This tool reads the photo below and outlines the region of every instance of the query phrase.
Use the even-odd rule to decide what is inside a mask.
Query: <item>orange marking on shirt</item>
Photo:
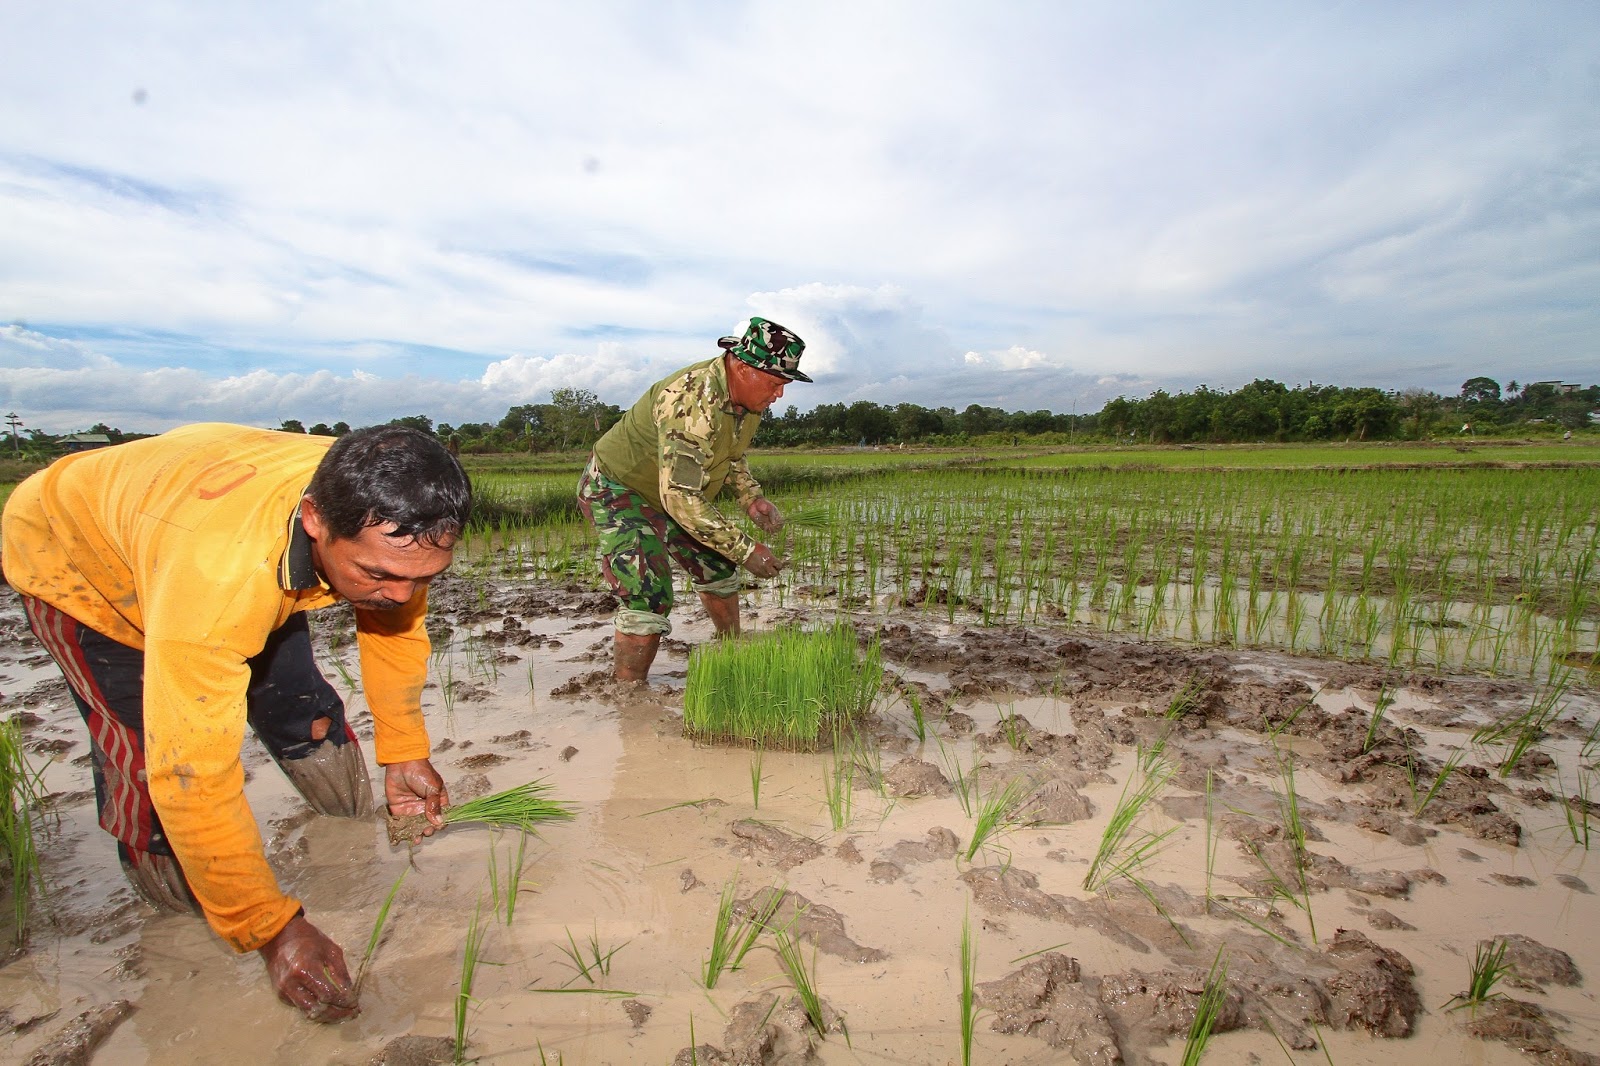
[[[256,468],[252,465],[232,460],[226,460],[206,469],[196,484],[196,492],[200,499],[211,500],[227,494],[245,483],[255,476],[257,472]]]

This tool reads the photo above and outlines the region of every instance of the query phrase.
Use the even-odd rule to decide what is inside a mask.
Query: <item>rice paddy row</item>
[[[1480,466],[1392,469],[992,469],[970,464],[933,469],[789,470],[773,478],[757,465],[777,503],[796,519],[774,545],[791,564],[772,589],[775,597],[832,597],[858,611],[893,605],[944,614],[949,622],[992,624],[1057,621],[1152,637],[1313,653],[1420,668],[1534,676],[1595,663],[1600,627],[1600,600],[1595,594],[1600,466],[1503,468]],[[496,514],[518,514],[506,499],[538,496],[537,519],[486,526],[476,537],[478,565],[542,576],[594,580],[593,533],[571,505],[571,478],[545,474],[525,482],[493,481],[481,487]]]

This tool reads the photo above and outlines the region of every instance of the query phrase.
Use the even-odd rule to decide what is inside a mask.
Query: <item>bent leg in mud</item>
[[[307,617],[300,612],[271,634],[262,652],[250,660],[251,680],[247,695],[248,722],[297,792],[320,814],[360,818],[371,817],[375,810],[371,782],[360,747],[347,721],[343,701],[317,669],[312,655]]]
[[[597,530],[601,574],[618,602],[614,618],[613,677],[623,681],[645,681],[662,637],[671,632],[670,613],[674,600],[667,541],[670,520],[629,489],[599,473],[592,460],[579,485],[578,504]]]
[[[191,913],[199,916],[203,913],[188,884],[177,859],[172,855],[149,852],[138,852],[121,845],[119,849],[119,861],[125,877],[141,899],[156,910],[171,913]]]
[[[173,854],[148,791],[145,768],[143,700],[143,652],[119,643],[86,626],[43,601],[23,595],[23,603],[30,627],[61,669],[76,706],[88,729],[97,808],[101,827],[117,841],[122,870],[139,897],[160,911],[201,913],[176,858]]]

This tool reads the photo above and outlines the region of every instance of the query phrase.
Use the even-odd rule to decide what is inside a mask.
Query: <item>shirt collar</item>
[[[318,588],[322,584],[316,570],[312,554],[312,542],[301,521],[300,507],[298,503],[288,521],[287,546],[279,565],[279,586],[285,591],[298,591]]]

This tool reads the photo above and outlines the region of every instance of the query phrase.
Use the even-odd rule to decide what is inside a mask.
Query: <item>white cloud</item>
[[[742,314],[762,314],[793,327],[809,342],[804,367],[819,380],[785,396],[799,405],[855,399],[1067,405],[1094,401],[1101,377],[1168,387],[1238,385],[1256,376],[1454,388],[1474,372],[1526,378],[1592,376],[1592,337],[1600,333],[1597,86],[1600,16],[1591,4],[1378,9],[1356,5],[1271,9],[1236,3],[1156,11],[1103,0],[1071,5],[981,7],[911,3],[529,5],[488,0],[468,19],[443,6],[229,8],[185,0],[161,6],[14,0],[1,12],[0,318],[29,323],[0,335],[0,369],[101,372],[132,422],[237,408],[245,420],[295,402],[497,404],[504,395],[578,384],[619,403],[674,366],[705,355]],[[27,377],[0,379],[11,396],[49,397]],[[195,397],[155,395],[159,381],[198,388]]]
[[[83,368],[104,369],[116,365],[108,357],[82,344],[38,333],[16,324],[0,327],[0,368],[37,368],[67,370]]]

